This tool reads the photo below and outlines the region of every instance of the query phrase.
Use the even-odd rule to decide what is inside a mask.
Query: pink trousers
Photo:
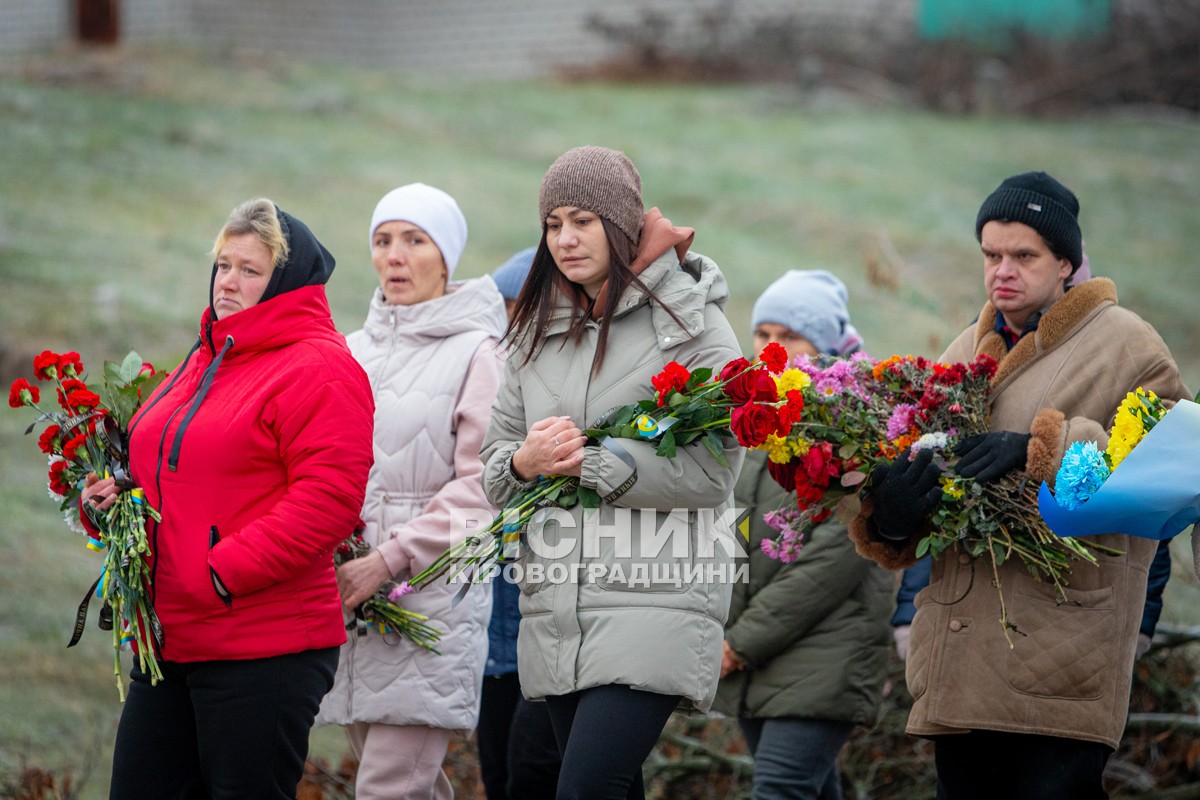
[[[454,800],[454,791],[442,768],[451,735],[451,730],[418,726],[398,726],[376,723],[355,723],[345,727],[353,751],[359,760],[355,791],[356,800]]]

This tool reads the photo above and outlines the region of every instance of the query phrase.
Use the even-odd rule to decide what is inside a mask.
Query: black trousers
[[[483,784],[488,800],[554,800],[561,759],[545,702],[529,702],[522,697],[517,672],[484,677],[479,722],[476,733]]]
[[[340,648],[330,648],[261,659],[186,663],[162,662],[164,679],[153,687],[134,661],[130,688],[118,727],[109,800],[176,799],[295,798],[307,754],[309,733],[322,699],[332,685]]]
[[[966,734],[935,737],[935,760],[938,778],[937,800],[1107,800],[1108,796],[1101,782],[1106,763],[1113,750],[1103,744],[1059,737],[980,730],[975,730]]]
[[[606,685],[546,699],[550,717],[562,757],[556,800],[645,800],[641,768],[680,698],[672,696],[637,690],[621,685]]]

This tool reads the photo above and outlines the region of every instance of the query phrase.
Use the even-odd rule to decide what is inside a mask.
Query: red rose
[[[10,407],[15,408],[19,408],[26,405],[36,404],[40,399],[40,390],[37,386],[31,385],[25,378],[19,378],[15,380],[10,389],[9,402]]]
[[[831,478],[838,474],[838,464],[834,458],[832,445],[828,442],[821,442],[811,446],[803,458],[801,463],[805,473],[813,484],[822,488],[828,487]]]
[[[765,442],[768,436],[774,434],[778,428],[778,415],[774,407],[753,403],[747,403],[733,409],[731,413],[730,427],[736,435],[740,445],[744,447],[756,447]]]
[[[743,404],[751,402],[776,402],[778,398],[777,387],[774,380],[766,370],[759,368],[744,371],[738,374],[727,383],[723,390],[728,398],[739,404]]]
[[[740,357],[727,363],[722,369],[719,374],[719,379],[722,383],[742,373],[750,366],[750,362],[746,358]]]
[[[33,366],[35,375],[38,379],[49,380],[58,377],[59,356],[49,350],[45,350],[33,359]]]
[[[52,492],[59,495],[66,495],[70,489],[70,485],[66,481],[66,471],[69,465],[64,461],[57,461],[49,468],[49,487]]]
[[[823,489],[813,485],[807,479],[803,472],[797,472],[795,489],[799,508],[802,510],[807,509],[821,501],[824,495]]]
[[[768,472],[775,481],[782,487],[790,491],[795,491],[796,485],[798,463],[794,458],[784,463],[778,463],[768,460],[767,466]]]
[[[58,366],[61,375],[67,377],[76,377],[82,374],[83,370],[83,364],[79,354],[73,350],[60,356]]]
[[[690,373],[686,368],[676,362],[672,361],[666,365],[661,373],[652,377],[651,382],[658,395],[658,403],[660,407],[665,405],[667,397],[672,390],[681,392],[685,389]]]
[[[44,453],[49,454],[53,453],[57,438],[61,432],[61,428],[57,425],[50,425],[43,431],[39,437],[38,445],[40,450]]]
[[[774,341],[766,345],[760,354],[759,358],[767,367],[770,372],[776,374],[781,373],[787,366],[789,359],[786,349]]]

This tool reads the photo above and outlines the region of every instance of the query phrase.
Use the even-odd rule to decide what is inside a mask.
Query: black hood
[[[276,206],[276,213],[289,246],[289,254],[284,266],[273,270],[270,280],[259,302],[264,302],[289,291],[307,286],[326,284],[335,266],[335,259],[304,223]],[[210,307],[212,311],[212,319],[216,319],[213,293],[216,274],[216,265],[214,262],[210,279]]]

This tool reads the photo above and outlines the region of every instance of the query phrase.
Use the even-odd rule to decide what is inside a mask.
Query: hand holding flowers
[[[714,381],[712,369],[704,367],[691,370],[673,361],[650,380],[654,396],[615,409],[607,418],[580,432],[566,418],[554,418],[532,425],[526,446],[535,432],[544,447],[548,438],[560,471],[577,456],[581,463],[584,443],[619,450],[622,439],[654,443],[656,456],[674,458],[679,447],[700,443],[721,466],[728,466],[723,452],[725,440],[734,435],[745,447],[760,444],[766,437],[786,429],[799,414],[799,393],[781,398],[770,373],[781,371],[787,360],[786,351],[778,345],[769,345],[755,364],[741,357],[726,364]],[[440,577],[466,574],[472,582],[487,577],[499,562],[513,554],[534,513],[547,506],[597,508],[601,502],[599,495],[568,470],[539,475],[528,490],[515,494],[487,528],[449,548],[426,569],[409,581],[418,590]],[[547,459],[537,462],[545,468]]]
[[[354,618],[347,626],[347,630],[355,630],[359,636],[364,636],[373,631],[385,636],[393,633],[407,638],[415,644],[440,655],[436,647],[442,635],[441,631],[428,624],[428,617],[403,607],[398,601],[413,589],[408,582],[398,583],[390,579],[380,582],[370,581],[377,587],[363,599],[353,605]],[[343,586],[343,567],[357,561],[363,561],[373,553],[378,554],[364,541],[361,527],[338,546],[333,557],[338,570],[339,589],[347,596],[348,587]],[[356,592],[351,601],[362,592]]]

